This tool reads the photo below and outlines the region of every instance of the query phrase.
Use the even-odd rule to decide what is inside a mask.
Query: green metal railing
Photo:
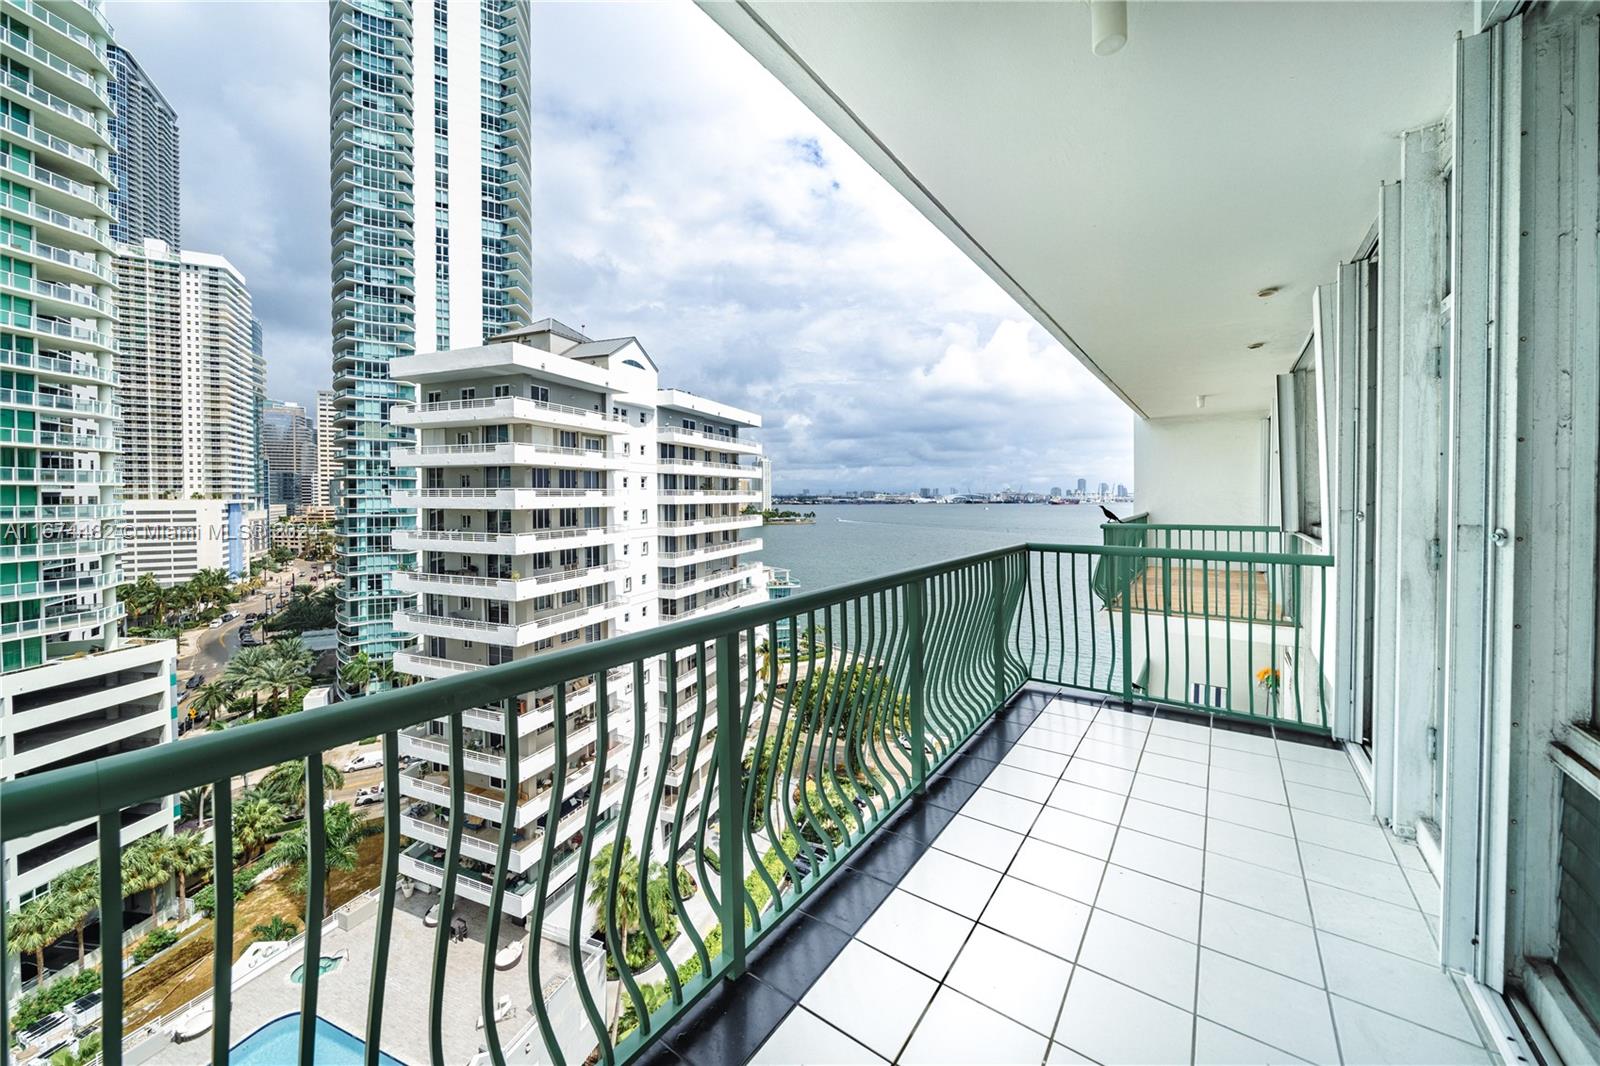
[[[21,778],[0,793],[0,846],[82,819],[99,819],[103,943],[120,943],[119,820],[121,810],[203,784],[215,788],[216,944],[233,942],[232,780],[288,760],[304,761],[309,849],[305,960],[319,958],[324,910],[322,753],[375,735],[382,739],[385,787],[383,846],[365,1039],[367,1063],[378,1060],[402,855],[402,794],[416,781],[399,768],[401,731],[444,716],[448,753],[435,756],[448,776],[449,816],[439,870],[442,880],[427,1016],[431,1060],[444,1061],[444,1012],[481,1011],[489,1057],[504,1063],[509,1039],[494,1023],[497,990],[531,998],[536,1036],[554,1063],[579,1062],[595,1047],[602,1063],[627,1062],[715,981],[742,973],[749,953],[1030,680],[1314,729],[1325,728],[1325,696],[1290,709],[1276,698],[1240,708],[1187,699],[1183,680],[1207,678],[1214,645],[1241,643],[1243,663],[1292,664],[1296,696],[1324,687],[1301,625],[1223,603],[1196,616],[1176,614],[1157,575],[1259,573],[1261,567],[1322,568],[1326,558],[1118,546],[1019,545],[379,693],[321,709]],[[565,930],[564,962],[587,1025],[580,1047],[562,1046],[545,992],[553,984],[548,952],[531,942],[519,976],[495,971],[494,946],[510,895],[532,902],[526,925],[536,939],[554,924]],[[487,714],[500,716],[505,745],[495,863],[463,856],[464,799],[486,795],[466,763],[463,714],[480,730]],[[443,1001],[444,975],[451,953],[481,949],[449,942],[449,919],[466,883],[489,895],[478,1004]],[[215,951],[211,1061],[228,1061],[233,1003],[230,952]],[[103,962],[101,1014],[113,1031],[125,1015],[122,957],[112,950]],[[299,1057],[310,1062],[319,992],[318,965],[304,966]],[[617,1012],[580,976],[595,949],[618,963]],[[534,750],[520,741],[551,725],[555,768],[546,777],[520,769]],[[529,804],[542,820],[535,861],[514,872],[510,855],[531,820]],[[694,678],[687,701],[668,700],[687,670]],[[579,812],[583,829],[568,837],[555,828]],[[121,1062],[120,1041],[109,1039],[104,1061]],[[1092,587],[1095,570],[1115,577],[1102,591]],[[660,863],[688,874],[656,881]],[[1283,643],[1256,648],[1257,628]],[[593,690],[593,708],[568,709]]]

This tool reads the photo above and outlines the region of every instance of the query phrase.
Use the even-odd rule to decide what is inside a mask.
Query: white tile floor
[[[1357,774],[1342,751],[1057,699],[1048,707],[754,1057],[758,1063],[828,1063],[1471,1063],[1489,1060],[1462,994],[1439,969],[1430,916],[1438,913],[1437,887],[1415,853],[1372,822]]]

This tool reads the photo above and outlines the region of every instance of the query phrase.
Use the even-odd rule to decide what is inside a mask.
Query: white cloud
[[[537,4],[533,8],[533,196],[535,255],[533,316],[553,315],[598,335],[636,334],[675,384],[763,412],[781,487],[910,487],[929,483],[1050,485],[1078,475],[1126,481],[1131,473],[1131,416],[979,270],[702,13],[690,6]],[[267,326],[271,388],[299,400],[328,381],[326,19],[324,6],[117,4],[111,15],[182,115],[186,154],[185,229],[190,241],[233,257],[249,277]]]

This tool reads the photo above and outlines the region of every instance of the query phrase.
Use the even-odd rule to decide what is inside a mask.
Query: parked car
[[[354,803],[356,807],[380,803],[384,800],[384,787],[380,784],[357,790]]]
[[[225,611],[221,617],[222,622],[230,622],[239,617],[236,611]]]
[[[208,627],[210,629],[216,629],[222,627],[223,622],[220,617],[209,622]]]
[[[185,684],[185,690],[192,690],[201,686],[204,682],[205,678],[203,674],[195,673],[188,678]]]
[[[359,753],[347,762],[342,771],[348,773],[383,766],[383,756],[381,751]]]

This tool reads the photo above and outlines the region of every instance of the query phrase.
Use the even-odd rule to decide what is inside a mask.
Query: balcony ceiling
[[[1451,102],[1452,36],[1471,27],[1466,3],[1131,3],[1128,46],[1112,57],[1093,56],[1087,3],[756,3],[705,3],[705,9],[1130,405],[1149,418],[1196,413],[1195,395],[1206,394],[1206,412],[1267,409],[1271,372],[1289,367],[1308,336],[1312,289],[1356,250],[1376,218],[1379,182],[1397,178],[1396,133],[1440,119]],[[1282,290],[1269,300],[1255,294],[1271,285]]]

